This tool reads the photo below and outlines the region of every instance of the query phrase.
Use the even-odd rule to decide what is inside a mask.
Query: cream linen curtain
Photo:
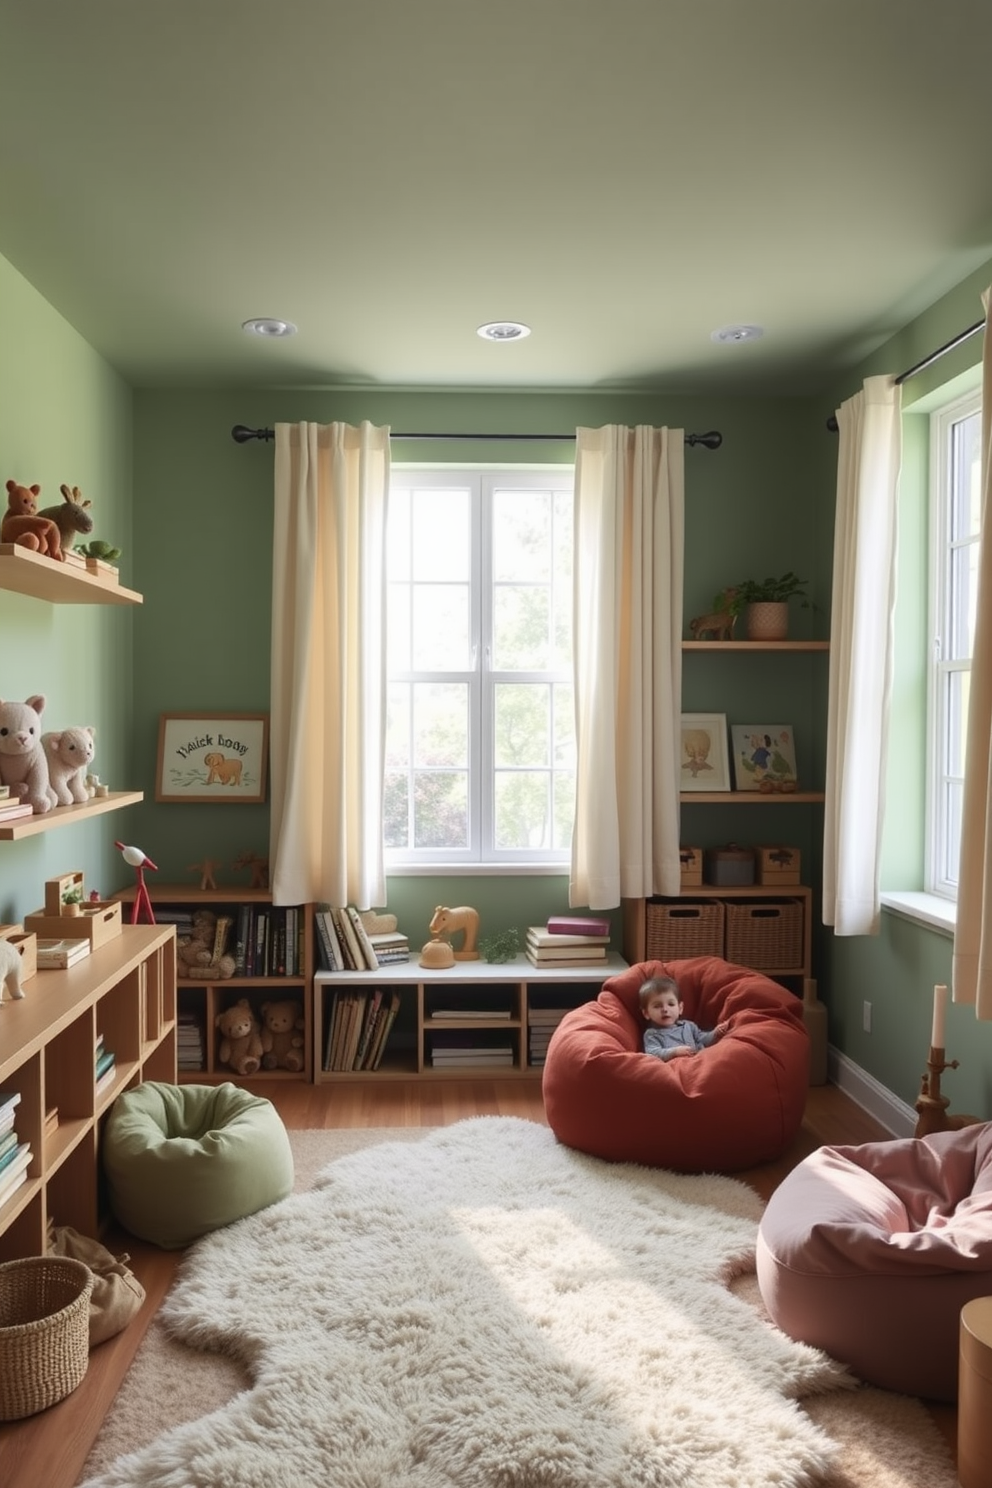
[[[824,847],[823,921],[843,936],[877,934],[879,924],[879,868],[885,768],[891,690],[898,481],[901,456],[901,390],[890,376],[867,378],[861,391],[837,409],[839,436],[828,699]]]
[[[270,848],[273,901],[282,905],[322,900],[365,908],[386,904],[382,851],[382,791],[385,703],[385,529],[390,463],[389,429],[360,425],[276,424],[270,739],[271,790]]]
[[[992,1020],[992,780],[989,773],[992,760],[992,536],[989,495],[992,435],[992,345],[987,328],[992,288],[982,296],[986,317],[983,363],[982,422],[982,520],[976,600],[975,636],[972,660],[962,808],[962,829],[956,923],[952,969],[952,1000],[975,1005],[978,1019]]]
[[[622,898],[679,893],[679,778],[684,517],[684,439],[682,430],[610,427],[577,430],[575,481],[574,632],[577,783],[569,904],[603,910],[617,906]]]

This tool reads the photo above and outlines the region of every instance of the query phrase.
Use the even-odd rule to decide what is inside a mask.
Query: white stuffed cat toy
[[[86,778],[95,750],[95,729],[89,725],[64,729],[60,732],[47,732],[42,735],[42,743],[47,762],[49,782],[59,805],[81,804],[89,800]]]
[[[30,803],[35,814],[42,814],[58,803],[49,781],[48,766],[42,743],[41,716],[45,703],[44,695],[34,695],[24,702],[0,701],[0,782],[11,787],[11,795]]]

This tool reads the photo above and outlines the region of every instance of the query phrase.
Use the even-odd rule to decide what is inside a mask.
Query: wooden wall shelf
[[[745,652],[813,652],[829,650],[830,642],[825,640],[780,641],[693,641],[682,641],[682,651]]]
[[[43,833],[58,827],[77,824],[85,819],[139,803],[143,800],[143,792],[112,792],[104,797],[96,797],[86,803],[62,807],[56,807],[47,813],[16,819],[8,825],[0,825],[0,841],[14,841]]]
[[[0,588],[55,603],[78,604],[133,605],[144,603],[142,594],[80,568],[60,563],[17,544],[0,544]]]
[[[825,794],[821,792],[765,793],[756,791],[729,791],[725,792],[680,792],[680,803],[685,804],[717,804],[738,805],[747,804],[758,805],[776,804],[781,805],[803,803],[822,803],[825,799]]]

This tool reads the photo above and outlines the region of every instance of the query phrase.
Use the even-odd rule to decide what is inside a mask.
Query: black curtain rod
[[[439,433],[400,433],[391,431],[391,440],[424,441],[481,441],[574,442],[577,436],[573,434]],[[237,425],[232,428],[232,439],[241,444],[254,440],[268,441],[274,439],[274,430],[270,428],[252,429],[243,425]],[[691,446],[699,444],[709,449],[718,449],[722,444],[722,433],[712,430],[701,434],[689,433],[684,436],[684,443]]]
[[[895,378],[895,385],[901,385],[921,372],[979,332],[984,329],[986,322],[983,318],[967,328],[949,341],[932,352]],[[832,432],[838,432],[838,423],[835,415],[831,415],[827,422],[828,429]]]

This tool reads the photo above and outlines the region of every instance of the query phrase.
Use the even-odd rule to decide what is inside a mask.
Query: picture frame
[[[793,729],[790,724],[753,724],[735,724],[731,726],[734,780],[736,791],[758,792],[765,794],[788,794],[798,790],[798,776]]]
[[[232,803],[260,803],[265,800],[268,738],[268,713],[201,712],[160,714],[155,799],[161,802]]]
[[[681,715],[680,792],[731,792],[731,784],[727,734],[727,720],[725,714],[692,713]]]

